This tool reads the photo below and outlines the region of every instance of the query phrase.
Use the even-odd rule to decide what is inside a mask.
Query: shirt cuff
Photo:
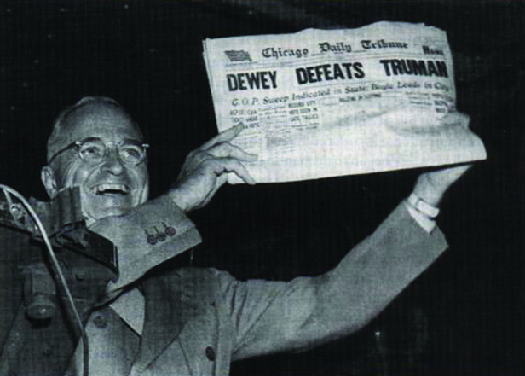
[[[418,224],[421,227],[427,232],[430,233],[436,228],[436,221],[433,219],[427,216],[416,209],[407,202],[406,205],[407,210],[412,217]]]

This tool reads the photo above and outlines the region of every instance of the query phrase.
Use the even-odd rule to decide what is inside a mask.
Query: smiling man
[[[121,215],[147,200],[148,192],[148,177],[146,159],[146,149],[148,145],[144,143],[142,133],[126,112],[115,102],[107,98],[97,98],[87,97],[62,113],[56,121],[53,132],[48,141],[48,166],[44,167],[42,173],[42,180],[49,196],[53,199],[61,189],[79,186],[82,204],[86,217],[93,220],[116,215]]]
[[[229,143],[242,129],[231,129],[222,133],[189,154],[177,181],[168,193],[148,201],[147,146],[137,125],[118,103],[108,98],[87,97],[60,114],[48,143],[48,164],[42,171],[43,184],[52,199],[63,190],[78,187],[82,209],[88,229],[110,240],[119,250],[119,278],[109,283],[106,294],[92,310],[85,327],[89,342],[89,351],[85,352],[80,342],[66,370],[67,375],[81,375],[88,360],[90,375],[228,375],[231,361],[278,352],[307,349],[352,333],[365,325],[388,305],[406,286],[428,267],[447,247],[444,237],[436,225],[437,207],[446,191],[468,168],[463,166],[422,174],[408,199],[403,200],[375,232],[347,254],[336,268],[318,277],[298,277],[289,282],[239,281],[227,273],[213,269],[184,268],[174,270],[154,269],[158,265],[193,247],[201,241],[199,234],[185,213],[203,207],[226,181],[228,173],[234,173],[247,183],[255,183],[241,162],[256,159]],[[29,352],[4,369],[32,375],[28,368],[33,353]]]

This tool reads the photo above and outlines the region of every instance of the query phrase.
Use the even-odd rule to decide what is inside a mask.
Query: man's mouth
[[[130,190],[129,186],[125,184],[113,183],[104,183],[95,186],[90,189],[90,193],[97,195],[120,195],[124,196],[129,194]]]

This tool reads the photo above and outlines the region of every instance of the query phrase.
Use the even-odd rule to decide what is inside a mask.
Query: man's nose
[[[102,166],[102,169],[111,173],[114,175],[120,175],[124,170],[124,164],[118,153],[116,149],[108,149],[105,159]]]

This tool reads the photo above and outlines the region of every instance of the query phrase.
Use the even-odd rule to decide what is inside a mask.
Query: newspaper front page
[[[308,29],[297,33],[208,39],[203,42],[205,59],[219,132],[240,124],[246,128],[233,142],[246,151],[258,155],[258,161],[246,163],[246,167],[257,182],[283,182],[429,166],[437,166],[486,159],[486,152],[480,139],[469,130],[469,117],[457,111],[452,56],[445,32],[437,28],[418,24],[382,21],[362,28],[330,30]],[[230,183],[242,182],[230,173]]]

